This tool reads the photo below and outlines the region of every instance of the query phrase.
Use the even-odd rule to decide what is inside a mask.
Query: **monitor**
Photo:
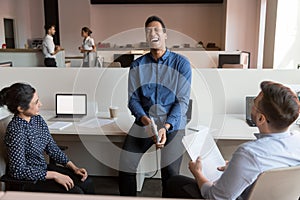
[[[56,94],[56,115],[86,115],[87,113],[87,95],[85,94]]]
[[[121,67],[130,67],[131,63],[133,62],[135,58],[135,54],[114,54],[114,62],[119,62],[121,63]]]

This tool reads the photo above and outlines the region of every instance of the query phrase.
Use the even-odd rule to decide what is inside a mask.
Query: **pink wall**
[[[43,5],[43,1],[39,0],[0,0],[1,9],[0,10],[0,44],[5,43],[4,33],[4,29],[3,18],[9,18],[15,20],[15,26],[16,48],[24,48],[24,44],[26,43],[29,38],[43,37],[44,33],[43,31],[44,21]]]
[[[5,38],[4,33],[5,35],[4,29],[4,25],[3,18],[15,18],[14,4],[15,0],[0,0],[1,9],[0,10],[0,48],[2,44],[5,43]]]
[[[250,65],[256,67],[257,63],[258,40],[259,32],[259,28],[260,0],[227,0],[227,6],[226,27],[226,31],[225,50],[228,51],[243,50],[251,52],[251,61]]]
[[[142,28],[147,17],[154,14],[160,16],[165,22],[168,28],[182,33],[196,41],[203,41],[205,45],[209,42],[214,42],[219,46],[228,51],[235,50],[245,50],[251,52],[251,65],[255,66],[257,62],[257,55],[259,24],[259,4],[260,0],[225,0],[227,3],[227,8],[225,8],[226,3],[222,4],[179,4],[139,5],[135,4],[121,5],[91,5],[89,0],[59,0],[60,30],[61,44],[66,50],[66,55],[80,55],[78,48],[82,41],[80,34],[80,29],[84,26],[90,27],[93,31],[93,36],[96,42],[103,41],[117,34],[137,28]],[[19,47],[23,48],[25,43],[28,38],[44,37],[44,32],[43,28],[44,24],[43,0],[17,0],[0,0],[0,18],[8,17],[16,19],[17,33]],[[4,30],[0,28],[0,44],[4,42]],[[142,34],[141,38],[137,38],[137,43],[144,39]],[[0,26],[3,27],[3,20],[0,20]],[[171,36],[168,40],[170,42]]]
[[[169,5],[135,5],[131,4],[125,5],[90,5],[89,0],[59,0],[61,40],[62,45],[66,50],[66,55],[80,55],[77,49],[81,43],[80,30],[82,26],[89,26],[93,32],[92,36],[95,40],[96,43],[107,40],[109,38],[114,35],[137,28],[142,28],[147,17],[154,14],[160,16],[165,22],[167,27],[184,34],[196,41],[203,41],[205,45],[208,42],[214,42],[220,46],[224,43],[224,33],[223,29],[224,25],[223,12],[223,4],[199,4],[191,5],[187,4]],[[136,42],[141,42],[138,38]]]
[[[222,42],[222,34],[223,4],[195,4],[191,5],[187,4],[177,4],[167,5],[164,4],[160,5],[91,5],[91,25],[95,32],[94,37],[97,41],[102,41],[110,37],[115,34],[132,29],[144,27],[144,23],[147,18],[152,15],[160,16],[164,21],[167,27],[168,28],[182,33],[192,38],[196,41],[203,41],[205,45],[208,42],[214,42],[220,46]]]
[[[60,27],[60,31],[61,47],[65,48],[66,56],[80,55],[78,48],[82,44],[81,29],[82,27],[86,26],[90,27],[90,19],[91,15],[90,10],[90,0],[59,0],[59,5]]]

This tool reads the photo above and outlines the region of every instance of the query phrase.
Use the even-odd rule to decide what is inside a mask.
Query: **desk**
[[[225,160],[230,160],[232,154],[237,148],[241,144],[256,139],[253,133],[258,133],[259,131],[257,127],[250,127],[246,122],[245,118],[245,114],[227,114],[223,115],[217,115],[212,119],[218,121],[222,123],[213,123],[211,129],[213,129],[212,134]],[[290,130],[300,131],[299,126],[294,123],[290,126]],[[219,125],[221,124],[221,126],[215,126],[216,124]]]
[[[69,137],[70,136],[79,136],[80,138],[95,141],[107,141],[107,137],[111,142],[123,142],[124,138],[129,130],[134,121],[133,117],[127,112],[121,113],[118,114],[119,118],[115,119],[113,123],[91,128],[79,125],[89,120],[104,119],[109,119],[109,113],[105,112],[101,112],[96,115],[92,116],[88,116],[79,122],[73,122],[72,125],[62,130],[50,130],[51,135],[54,137],[58,137],[61,135]],[[48,120],[54,116],[54,111],[45,110],[47,111],[41,111],[40,113],[43,117],[48,125],[49,125],[55,122]]]
[[[247,140],[247,141],[251,140],[255,140],[256,138],[253,133],[258,133],[259,131],[257,127],[251,127],[246,123],[245,116],[244,114],[221,114],[219,115],[215,115],[212,120],[218,122],[216,123],[212,122],[210,126],[211,134],[212,134],[214,139],[217,140]],[[300,130],[299,126],[294,123],[290,126],[290,130],[295,130],[300,131]],[[188,125],[188,127],[194,127],[196,126]]]
[[[131,117],[129,113],[119,113],[118,118],[113,123],[93,128],[82,127],[80,124],[89,120],[97,120],[97,117],[101,118],[108,119],[109,113],[103,112],[93,116],[88,116],[80,122],[75,122],[70,126],[62,130],[50,130],[50,132],[56,142],[60,145],[67,146],[69,147],[66,153],[71,160],[78,165],[86,168],[90,175],[103,176],[115,176],[118,174],[119,158],[121,147],[127,133],[133,122],[133,117]],[[48,125],[55,122],[48,120],[54,116],[54,111],[41,111],[40,113],[43,117]]]

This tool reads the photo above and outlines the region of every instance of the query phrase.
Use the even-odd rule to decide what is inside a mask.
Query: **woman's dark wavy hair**
[[[27,110],[31,101],[36,90],[28,84],[22,83],[16,83],[8,87],[5,88],[0,91],[0,107],[7,105],[8,110],[14,114],[19,114],[18,107],[20,106],[23,110]]]
[[[92,32],[88,27],[84,27],[83,26],[82,31],[89,33],[88,34],[89,37],[92,33]]]
[[[294,92],[289,88],[281,84],[270,81],[263,81],[260,86],[263,94],[263,97],[259,103],[259,107],[269,121],[270,125],[274,128],[278,130],[282,130],[286,128],[294,122],[298,118],[299,112],[299,102],[298,98]]]

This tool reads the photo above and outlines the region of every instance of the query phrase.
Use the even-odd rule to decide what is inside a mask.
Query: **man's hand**
[[[153,141],[155,142],[157,150],[158,149],[163,148],[167,140],[166,133],[167,135],[166,130],[165,128],[161,128],[158,132],[158,138],[160,139],[158,142],[156,136],[153,136]]]
[[[85,170],[87,169],[82,168],[78,168],[74,170],[74,173],[81,176],[82,177],[81,180],[83,182],[87,179],[88,175],[87,171]]]
[[[147,125],[151,124],[151,119],[148,117],[144,115],[145,116],[142,116],[140,120],[144,126],[149,126]]]
[[[229,162],[230,161],[226,160],[225,163],[226,161],[225,166],[222,166],[216,168],[220,171],[225,171],[227,169]]]
[[[202,170],[202,164],[201,159],[199,156],[194,163],[194,161],[190,161],[189,164],[189,168],[191,172],[195,178],[197,182],[199,188],[201,188],[204,183],[209,182],[209,180],[203,175]]]
[[[199,157],[195,160],[197,161],[190,161],[189,164],[189,168],[194,177],[197,178],[201,173],[202,175],[202,167],[201,158]]]

